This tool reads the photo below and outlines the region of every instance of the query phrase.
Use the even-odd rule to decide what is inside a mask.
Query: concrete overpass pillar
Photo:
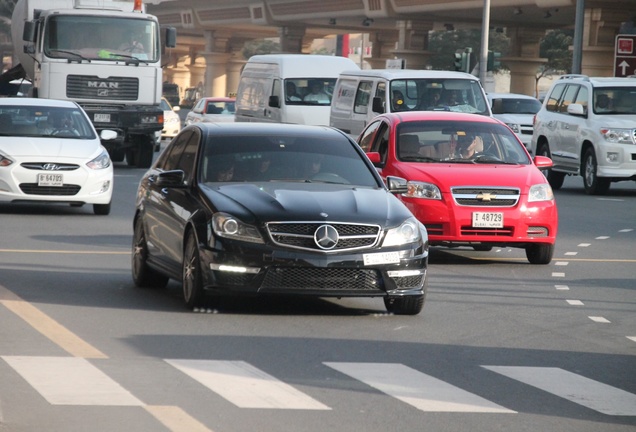
[[[396,22],[398,30],[398,36],[397,47],[392,52],[396,58],[405,59],[407,69],[425,69],[429,63],[429,58],[434,54],[428,51],[429,31],[433,29],[433,22],[417,21],[408,20],[408,21],[401,20]]]
[[[378,69],[385,68],[387,59],[392,59],[395,57],[392,51],[396,48],[398,36],[397,32],[376,32],[369,35],[369,39],[372,46],[372,53],[371,57],[366,57],[365,61],[369,63],[373,69]]]
[[[220,32],[212,31],[205,31],[205,51],[200,53],[205,60],[206,64],[204,87],[204,93],[207,96],[220,97],[227,95],[227,63],[230,56],[228,52],[228,46],[229,36]]]
[[[518,27],[508,29],[507,35],[511,41],[509,55],[500,59],[510,70],[510,92],[524,94],[532,96],[536,94],[537,73],[541,65],[547,63],[547,59],[539,57],[540,47],[540,41],[545,34],[545,30]]]
[[[305,26],[285,26],[279,28],[279,36],[282,53],[303,53],[303,50],[306,45],[303,40],[305,33]]]
[[[235,96],[237,92],[241,73],[246,61],[243,56],[242,49],[247,39],[239,38],[232,38],[230,41],[230,56],[227,65],[227,73],[226,94],[231,97]]]
[[[626,20],[627,12],[621,13],[600,8],[591,8],[585,10],[584,22],[581,72],[586,75],[593,76],[605,76],[609,77],[614,76],[614,58],[615,36],[620,28],[622,22]]]

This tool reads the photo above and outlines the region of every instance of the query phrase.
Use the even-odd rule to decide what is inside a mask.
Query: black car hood
[[[376,224],[385,227],[397,226],[411,215],[410,211],[394,196],[385,189],[318,183],[281,183],[266,182],[253,184],[232,183],[228,184],[201,184],[201,188],[215,210],[229,213],[248,223],[275,221],[321,221],[367,223]]]

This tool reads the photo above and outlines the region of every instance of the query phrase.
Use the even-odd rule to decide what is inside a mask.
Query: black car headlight
[[[217,213],[213,215],[211,222],[212,228],[216,236],[242,241],[256,243],[264,243],[263,239],[256,227],[244,223],[230,214],[224,213]]]
[[[421,232],[418,219],[410,218],[403,222],[400,226],[387,230],[387,232],[382,245],[383,247],[394,246],[419,242],[422,240]]]

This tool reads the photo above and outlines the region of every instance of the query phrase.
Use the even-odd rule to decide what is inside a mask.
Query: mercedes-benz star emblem
[[[318,247],[324,250],[329,250],[334,248],[337,244],[339,239],[339,235],[337,231],[333,226],[329,225],[322,225],[314,232],[314,239]]]

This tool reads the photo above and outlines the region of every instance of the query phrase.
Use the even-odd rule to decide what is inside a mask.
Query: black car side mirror
[[[180,170],[172,170],[159,173],[155,176],[155,184],[160,187],[182,188],[188,186],[185,182],[185,175],[184,171]]]

